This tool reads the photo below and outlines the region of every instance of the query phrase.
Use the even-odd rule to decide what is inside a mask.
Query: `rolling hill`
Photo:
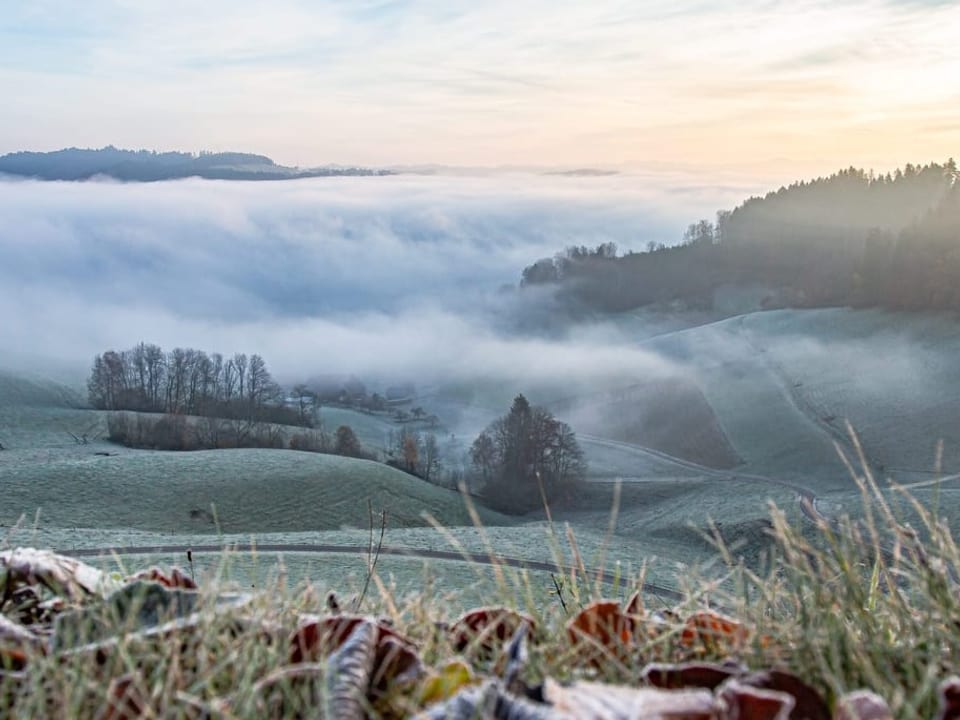
[[[227,152],[194,154],[183,152],[132,151],[108,146],[100,149],[69,148],[51,152],[16,152],[0,156],[0,174],[47,180],[74,181],[102,177],[123,181],[147,182],[192,177],[225,180],[281,180],[313,177],[387,175],[392,171],[352,167],[330,167],[305,169],[282,166],[265,156],[247,153]]]
[[[449,526],[472,524],[460,495],[373,461],[310,453],[255,449],[172,452],[132,450],[104,442],[104,413],[69,406],[78,400],[69,390],[53,383],[41,383],[7,373],[0,375],[0,441],[6,449],[0,453],[0,479],[4,495],[2,524],[9,526],[23,514],[31,518],[39,511],[45,524],[61,527],[114,528],[171,533],[254,533],[337,530],[346,527],[366,528],[369,524],[368,499],[375,511],[388,510],[390,527],[423,526],[425,510]],[[511,525],[511,519],[479,508],[481,519],[489,525]]]
[[[467,525],[471,522],[460,495],[372,461],[289,451],[252,449],[185,452],[125,451],[114,456],[95,455],[93,449],[58,457],[44,457],[35,463],[31,454],[8,450],[0,460],[0,471],[4,476],[4,521],[8,525],[22,513],[32,516],[38,509],[46,523],[64,527],[117,527],[173,533],[196,532],[250,533],[339,530],[344,527],[366,528],[369,522],[368,499],[375,512],[386,508],[391,528],[427,525],[421,514],[427,510],[448,525]],[[507,518],[481,509],[481,519],[490,525],[511,524]]]
[[[638,561],[651,555],[688,564],[712,553],[703,536],[709,518],[722,523],[724,536],[753,558],[764,543],[768,499],[800,518],[800,494],[816,497],[815,513],[857,512],[860,494],[837,454],[836,444],[851,453],[844,423],[848,417],[860,436],[869,464],[879,478],[915,485],[919,497],[954,516],[959,512],[947,503],[957,491],[952,474],[943,490],[932,481],[937,440],[943,439],[943,473],[960,473],[960,366],[960,330],[951,316],[837,308],[757,312],[691,327],[637,337],[636,344],[668,361],[678,381],[663,385],[617,376],[595,391],[564,400],[575,416],[599,418],[594,431],[580,434],[591,467],[591,487],[574,507],[555,508],[554,519],[569,521],[575,533],[601,539],[609,523],[616,478],[627,483],[620,495],[614,545],[616,557]],[[0,374],[0,440],[8,449],[0,453],[0,480],[4,489],[4,526],[40,510],[45,537],[70,538],[70,528],[87,528],[77,536],[83,544],[113,542],[123,533],[191,537],[223,532],[228,537],[256,536],[322,542],[350,528],[362,533],[369,524],[367,505],[388,511],[391,543],[412,542],[417,528],[432,534],[421,513],[428,511],[460,538],[470,536],[470,520],[459,496],[377,463],[287,451],[233,450],[174,453],[129,450],[98,441],[103,415],[70,406],[71,393],[52,384],[26,380]],[[497,533],[497,546],[542,556],[543,516],[510,518],[480,509],[482,522]],[[466,418],[479,427],[495,414],[481,389],[458,402],[450,395],[433,398],[440,416]],[[389,433],[389,423],[350,411],[329,411],[328,424],[357,419],[358,432],[373,444]],[[671,413],[676,404],[690,404],[695,410]],[[77,444],[71,435],[89,435],[89,445]],[[616,392],[619,382],[634,389],[631,393]],[[671,454],[662,443],[674,442]]]

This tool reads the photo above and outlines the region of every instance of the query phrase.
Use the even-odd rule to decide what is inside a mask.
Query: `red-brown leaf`
[[[820,694],[812,687],[793,674],[779,670],[768,670],[750,674],[740,679],[741,683],[758,688],[788,693],[794,700],[794,706],[790,716],[795,720],[830,720],[831,716],[827,704]]]
[[[741,648],[749,637],[749,631],[742,623],[712,611],[705,610],[696,612],[687,618],[684,628],[681,634],[681,643],[692,648],[701,646],[708,649],[723,650],[733,650]]]
[[[451,644],[457,652],[461,652],[471,644],[476,642],[481,649],[491,651],[511,638],[525,622],[532,630],[535,626],[533,619],[526,615],[505,607],[483,607],[473,609],[465,613],[453,623],[449,630]]]
[[[589,663],[599,666],[606,659],[613,658],[624,659],[632,646],[635,626],[634,620],[622,611],[618,602],[600,600],[590,604],[567,623],[567,635],[571,643]]]
[[[641,676],[644,681],[656,687],[666,689],[701,688],[713,690],[727,680],[740,675],[744,672],[742,667],[734,665],[722,665],[714,663],[691,663],[677,664],[651,663],[644,668]]]
[[[716,693],[725,711],[721,713],[722,720],[787,720],[794,706],[793,697],[786,693],[773,690],[767,690],[745,685],[736,680],[728,680]]]
[[[955,676],[949,678],[942,682],[939,689],[940,697],[940,704],[938,720],[956,720],[960,719],[960,678]]]

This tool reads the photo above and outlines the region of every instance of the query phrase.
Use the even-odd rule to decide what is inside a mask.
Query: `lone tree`
[[[335,440],[334,453],[338,455],[357,458],[362,457],[363,453],[361,445],[352,428],[346,425],[341,425],[336,429]]]
[[[586,465],[583,453],[570,426],[556,419],[547,409],[531,406],[522,394],[515,398],[508,414],[494,421],[480,434],[471,447],[471,460],[484,484],[483,495],[492,507],[507,513],[522,514],[542,505],[541,487],[548,503],[569,499],[585,475]]]

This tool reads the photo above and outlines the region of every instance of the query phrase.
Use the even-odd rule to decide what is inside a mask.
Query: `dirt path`
[[[237,544],[228,546],[212,545],[172,545],[89,548],[56,551],[64,555],[75,557],[101,557],[108,558],[112,555],[161,555],[195,553],[220,553],[225,551],[242,552],[288,552],[311,553],[369,554],[369,546],[330,545],[326,544]],[[570,567],[563,568],[551,563],[489,554],[386,546],[380,549],[380,554],[419,559],[433,559],[489,565],[500,565],[529,570],[542,571],[567,575],[572,571]],[[674,601],[682,601],[685,597],[675,590],[645,581],[643,588],[644,592]],[[609,571],[587,571],[591,577],[612,586],[624,580]]]
[[[855,460],[859,454],[847,432],[835,426],[821,415],[813,405],[797,390],[797,386],[781,364],[772,359],[767,349],[757,344],[744,326],[745,317],[741,316],[736,325],[737,333],[764,363],[772,376],[776,379],[787,402],[798,412],[807,417],[813,426],[832,441],[842,447],[849,458]],[[872,462],[861,445],[866,460],[872,472],[875,472],[876,463]]]
[[[920,481],[908,484],[899,484],[895,486],[901,489],[908,490],[919,488],[929,487],[942,484],[960,479],[960,474],[953,474],[944,476],[924,481]]]
[[[647,447],[611,440],[589,435],[580,435],[581,439],[586,442],[634,452],[638,455],[672,463],[687,470],[695,471],[699,474],[724,480],[740,480],[775,485],[787,488],[797,493],[802,514],[809,520],[815,523],[828,520],[817,508],[817,497],[811,490],[791,482],[764,476],[719,470],[681,459]],[[612,480],[595,480],[591,482],[616,482]]]

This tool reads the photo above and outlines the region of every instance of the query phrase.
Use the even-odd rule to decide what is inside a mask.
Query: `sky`
[[[741,0],[732,3],[697,0],[470,0],[337,0],[319,1],[185,0],[0,0],[0,152],[112,145],[167,150],[239,150],[264,153],[285,164],[304,166],[324,164],[606,167],[688,169],[786,181],[851,165],[887,170],[907,162],[943,161],[960,147],[960,3],[917,0]]]

